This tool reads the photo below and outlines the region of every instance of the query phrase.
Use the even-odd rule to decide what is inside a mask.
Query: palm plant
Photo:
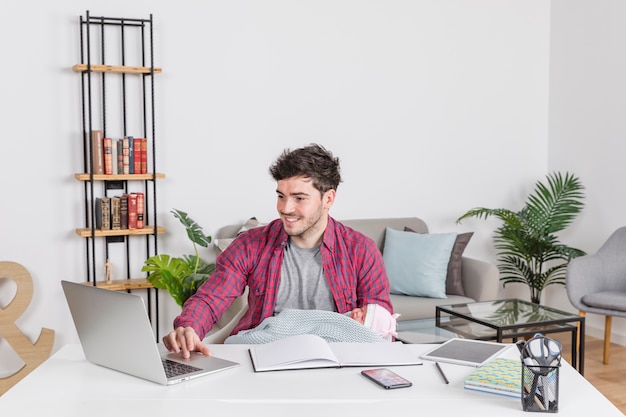
[[[585,254],[582,250],[570,247],[560,243],[555,233],[560,232],[570,225],[583,208],[583,186],[578,178],[568,173],[563,175],[555,171],[547,176],[547,185],[537,181],[534,193],[529,196],[523,208],[516,212],[506,209],[473,208],[457,219],[457,224],[469,217],[486,219],[492,215],[504,222],[495,232],[494,241],[498,254],[500,278],[504,285],[511,283],[523,283],[529,287],[531,302],[539,304],[544,287],[555,284],[565,285],[565,275],[568,262],[572,259]]]
[[[155,288],[166,289],[181,308],[184,303],[210,275],[215,269],[215,263],[206,263],[199,257],[197,245],[207,248],[212,239],[211,236],[205,235],[199,225],[184,212],[174,209],[170,212],[185,226],[186,232],[194,247],[194,254],[180,257],[172,257],[166,254],[157,254],[147,259],[141,271],[149,273],[147,279]]]

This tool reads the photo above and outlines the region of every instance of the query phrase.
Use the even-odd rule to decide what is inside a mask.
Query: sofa
[[[461,256],[461,262],[460,273],[464,295],[452,294],[446,294],[446,298],[432,298],[428,297],[396,294],[390,294],[395,313],[401,314],[398,320],[412,320],[422,318],[434,317],[436,305],[463,303],[496,299],[499,286],[499,271],[495,265],[487,262]],[[409,217],[405,218],[388,218],[345,220],[341,223],[361,232],[374,240],[384,254],[386,227],[400,231],[410,230],[417,233],[428,234],[429,230],[425,222],[417,217]]]
[[[436,305],[463,303],[496,299],[499,286],[499,272],[494,264],[462,256],[463,251],[472,234],[465,234],[465,242],[456,252],[457,259],[456,272],[460,280],[460,287],[453,293],[446,291],[445,295],[434,297],[393,293],[393,284],[391,298],[395,313],[400,314],[399,321],[434,317]],[[384,218],[341,220],[342,223],[364,234],[374,240],[383,254],[388,271],[391,275],[389,262],[394,261],[385,250],[387,228],[393,229],[393,235],[403,239],[420,239],[421,244],[436,246],[430,242],[446,240],[448,246],[451,239],[450,234],[430,234],[426,223],[418,217],[405,217],[403,218]],[[205,338],[205,343],[222,343],[247,309],[247,292],[236,300]],[[216,235],[215,244],[222,249],[240,233],[259,224],[254,218],[242,225],[231,225],[220,229]],[[451,251],[446,253],[449,259],[445,290],[449,290],[447,283],[452,265]],[[415,258],[399,253],[399,258],[395,262]],[[453,234],[457,239],[454,243],[458,243],[458,239],[461,235]],[[387,245],[397,244],[390,239]],[[456,248],[453,244],[452,251]]]

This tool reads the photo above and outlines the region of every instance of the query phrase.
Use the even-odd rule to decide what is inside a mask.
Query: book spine
[[[128,197],[128,229],[137,229],[137,193],[130,193]]]
[[[96,198],[96,228],[102,230],[110,230],[110,197],[102,197],[100,198]]]
[[[104,174],[104,162],[103,139],[103,130],[92,130],[91,135],[92,143],[91,141],[92,153],[92,164],[93,174]]]
[[[135,154],[134,156],[135,151],[134,146],[134,140],[133,136],[127,136],[128,141],[128,145],[129,153],[128,151],[129,159],[129,174],[134,174],[134,160]]]
[[[521,398],[521,391],[517,392],[509,391],[500,389],[483,387],[482,386],[468,385],[464,385],[464,389],[475,391],[488,393],[505,396],[515,398]]]
[[[142,174],[141,163],[143,151],[142,139],[140,138],[135,138],[133,139],[134,147],[133,145],[134,152],[133,161],[134,169],[134,173],[137,174]]]
[[[103,142],[104,164],[104,175],[113,175],[113,166],[112,143],[112,138],[103,138]]]
[[[145,198],[143,193],[139,192],[138,194],[137,192],[137,229],[143,229],[145,226],[144,216],[145,204]]]
[[[124,166],[123,162],[124,160],[124,156],[123,139],[118,139],[117,142],[117,173],[119,174],[123,174],[124,172]]]
[[[128,194],[124,193],[120,198],[120,215],[121,229],[124,230],[128,229]]]
[[[117,142],[119,141],[111,139],[111,154],[112,174],[116,176],[119,172],[118,171],[118,161],[117,146]]]
[[[147,159],[148,161],[147,152],[147,138],[142,138],[141,141],[142,146],[141,149],[141,173],[143,174],[147,174],[148,172],[148,166]]]
[[[122,156],[123,154],[123,171],[122,169],[123,174],[128,174],[130,173],[130,169],[129,148],[129,142],[128,138],[125,138],[121,141],[123,141],[123,145],[122,147],[123,151]]]
[[[120,197],[111,197],[111,230],[121,230],[120,204]]]

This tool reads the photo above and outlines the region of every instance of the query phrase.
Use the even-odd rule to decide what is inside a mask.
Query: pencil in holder
[[[559,382],[559,373],[561,357],[561,343],[537,333],[533,338],[518,344],[521,355],[521,365],[522,391],[521,396],[523,411],[536,412],[558,412]]]

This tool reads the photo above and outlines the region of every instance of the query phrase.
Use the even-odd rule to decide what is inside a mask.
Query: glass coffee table
[[[513,299],[442,305],[436,307],[435,317],[415,320],[398,321],[397,329],[398,339],[406,343],[441,343],[453,337],[482,340],[491,340],[501,343],[506,339],[512,339],[514,343],[520,338],[532,337],[537,333],[544,334],[570,332],[572,336],[572,365],[582,375],[584,371],[585,344],[576,342],[585,340],[585,318],[571,313],[513,298]]]
[[[436,306],[435,327],[457,335],[459,337],[483,340],[494,340],[501,343],[505,339],[512,339],[514,343],[519,338],[530,337],[537,333],[548,334],[555,333],[570,332],[572,339],[571,363],[582,375],[584,371],[584,352],[585,322],[584,317],[563,311],[517,299],[505,299],[490,301]]]

